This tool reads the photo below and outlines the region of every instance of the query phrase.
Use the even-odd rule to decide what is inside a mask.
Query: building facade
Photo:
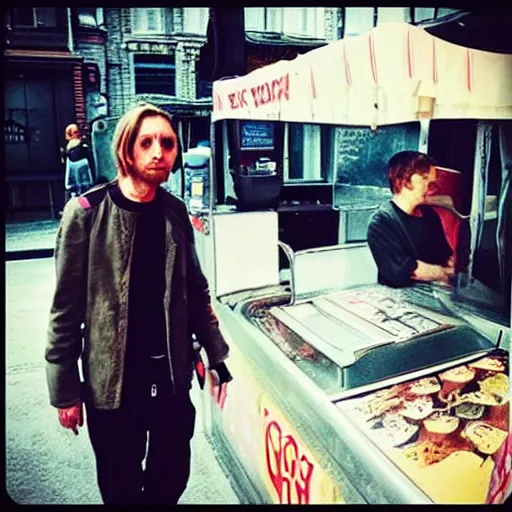
[[[185,100],[195,100],[202,91],[198,89],[196,77],[196,63],[199,57],[199,51],[206,41],[206,30],[208,15],[208,8],[103,8],[103,19],[108,32],[103,53],[93,50],[83,42],[75,50],[84,56],[85,62],[96,63],[100,69],[102,91],[108,99],[108,116],[119,116],[136,100],[147,95],[162,95]]]
[[[208,8],[193,7],[166,8],[96,7],[40,8],[6,8],[5,25],[6,42],[4,76],[4,98],[5,102],[4,133],[6,153],[7,215],[32,211],[53,216],[62,208],[64,167],[60,151],[64,144],[64,127],[75,121],[87,136],[93,122],[103,116],[118,117],[137,100],[157,98],[160,103],[175,105],[193,105],[192,116],[202,116],[207,123],[211,106],[211,77],[199,71],[206,66],[202,50],[207,42]],[[380,23],[403,21],[415,23],[445,15],[455,9],[358,7],[336,8],[313,7],[303,8],[248,7],[244,9],[246,41],[247,72],[282,59],[290,59],[333,40],[363,32]],[[321,137],[303,128],[304,149],[313,135],[319,146]],[[208,130],[205,124],[200,130],[202,138]]]
[[[83,58],[71,51],[70,22],[68,8],[35,8],[7,8],[4,12],[5,41],[4,60],[4,96],[5,200],[7,220],[29,218],[34,215],[53,216],[63,201],[63,185],[64,168],[61,158],[61,152],[66,124],[77,121],[85,124],[85,103],[82,81],[82,68]]]

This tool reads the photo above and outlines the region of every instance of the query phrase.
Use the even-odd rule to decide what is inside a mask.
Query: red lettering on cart
[[[220,95],[217,93],[215,93],[214,96],[214,109],[221,111],[223,110],[222,101]]]
[[[251,91],[254,101],[256,107],[272,102],[278,101],[282,98],[289,101],[289,74],[287,74],[278,79],[273,80],[251,88]]]
[[[229,94],[228,96],[230,103],[232,109],[242,108],[248,106],[247,101],[245,95],[247,91],[244,89],[240,91],[237,91],[234,93]]]
[[[275,421],[270,421],[267,426],[265,432],[265,446],[267,470],[272,483],[277,492],[280,504],[310,504],[310,486],[314,465],[310,462],[305,454],[301,455],[297,441],[292,435],[283,436],[281,426]],[[268,411],[264,408],[264,415],[268,416]]]
[[[240,101],[242,106],[248,106],[247,101],[245,96],[247,91],[248,90],[244,89],[241,92],[240,97]]]
[[[238,108],[238,105],[236,101],[236,93],[232,93],[228,95],[228,96],[230,103],[231,108],[234,109]]]

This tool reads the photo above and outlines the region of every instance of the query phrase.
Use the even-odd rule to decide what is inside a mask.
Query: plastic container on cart
[[[190,211],[200,211],[208,208],[209,202],[209,165],[211,153],[210,148],[201,146],[191,149],[184,154],[185,186],[185,200]]]

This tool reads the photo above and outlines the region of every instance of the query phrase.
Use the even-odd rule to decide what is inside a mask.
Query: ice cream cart
[[[205,429],[242,503],[472,503],[501,502],[510,491],[509,360],[510,326],[510,251],[505,238],[510,229],[510,125],[512,117],[512,57],[449,44],[409,24],[388,24],[356,37],[347,37],[289,61],[280,61],[246,75],[214,82],[209,185],[204,201],[189,206],[199,258],[210,285],[216,314],[231,350],[228,365],[233,377],[227,396],[216,396],[211,384],[203,395]],[[467,199],[469,233],[465,262],[455,287],[422,284],[406,289],[392,289],[376,284],[376,267],[364,239],[369,214],[386,196],[385,187],[363,182],[370,161],[384,160],[387,153],[403,149],[429,150],[429,134],[439,122],[456,119],[474,122],[472,178]],[[493,289],[473,277],[473,265],[487,220],[495,221],[495,257],[501,284]],[[500,182],[492,213],[488,211],[491,169],[489,148],[497,141],[501,147]],[[350,181],[340,179],[340,172],[353,168]],[[453,201],[438,202],[454,212]]]

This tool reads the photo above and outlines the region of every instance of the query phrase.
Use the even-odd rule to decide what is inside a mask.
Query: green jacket
[[[131,258],[138,214],[121,209],[115,205],[107,191],[112,184],[106,184],[94,188],[79,198],[72,198],[66,205],[57,235],[55,252],[56,274],[56,289],[51,308],[47,345],[45,353],[47,380],[51,404],[56,407],[68,407],[82,400],[78,361],[81,357],[85,389],[95,407],[102,409],[115,409],[120,407],[126,349]],[[229,349],[219,330],[218,322],[212,310],[207,281],[201,271],[195,248],[193,229],[184,203],[160,187],[157,192],[161,197],[164,206],[167,244],[165,257],[166,273],[166,285],[164,303],[170,369],[175,393],[190,389],[193,369],[192,333],[206,350],[210,366],[214,366],[227,358]]]

